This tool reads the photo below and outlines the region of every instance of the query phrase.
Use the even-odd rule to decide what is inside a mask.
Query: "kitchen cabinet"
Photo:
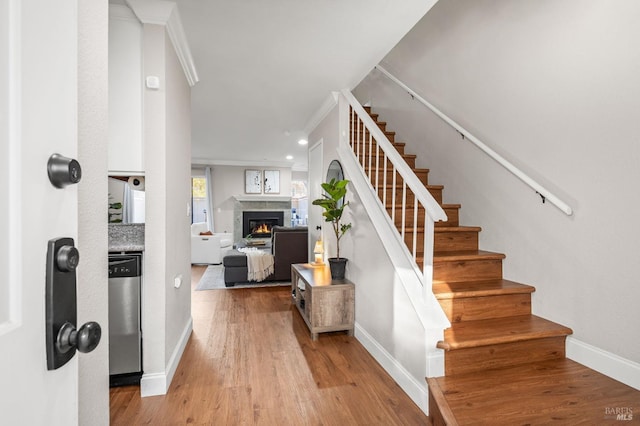
[[[126,5],[110,5],[109,22],[109,101],[108,166],[109,174],[123,176],[144,175],[144,148],[142,136],[143,97],[142,53],[142,25],[135,15]]]

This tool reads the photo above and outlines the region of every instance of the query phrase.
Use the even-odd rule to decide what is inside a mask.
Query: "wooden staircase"
[[[482,377],[489,371],[503,371],[524,366],[551,362],[572,363],[565,359],[565,338],[572,333],[571,329],[531,314],[531,294],[536,290],[532,286],[502,279],[502,263],[506,255],[480,250],[478,244],[479,227],[459,225],[459,204],[444,204],[442,196],[444,186],[428,184],[428,169],[415,169],[416,155],[405,154],[405,143],[395,142],[395,133],[386,129],[387,123],[379,120],[369,107],[364,108],[383,132],[447,214],[448,221],[435,223],[434,248],[433,291],[452,325],[444,334],[444,339],[436,345],[445,351],[445,378],[428,380],[430,392],[429,410],[433,424],[483,424],[476,412],[466,418],[451,408],[456,404],[450,404],[446,389],[456,388],[452,381],[458,377],[471,381],[477,387],[465,388],[467,392],[476,392],[483,387]],[[393,174],[388,170],[386,186],[382,185],[384,172],[378,173],[376,186],[376,176],[372,175],[371,180],[382,201],[386,193],[386,211],[392,215]],[[425,211],[418,208],[418,247],[422,247]],[[361,148],[360,156],[364,155],[365,173],[369,171],[369,152],[376,153],[374,140],[374,150]],[[545,413],[541,418],[531,417],[546,424],[554,413],[547,407],[539,410]],[[413,205],[408,200],[405,223],[413,225]],[[401,201],[402,181],[396,177],[396,205]],[[498,424],[489,410],[480,410],[486,418],[486,424]],[[352,135],[352,140],[370,141],[367,131]],[[410,249],[413,242],[413,229],[406,229],[405,242]],[[401,207],[396,206],[395,225],[401,228]],[[372,170],[377,160],[382,167],[383,153],[371,158]],[[535,368],[522,368],[535,381]],[[504,384],[518,382],[518,378],[509,375]],[[422,267],[421,251],[417,257],[418,266]],[[448,387],[441,380],[449,380]],[[479,375],[474,383],[473,375]]]

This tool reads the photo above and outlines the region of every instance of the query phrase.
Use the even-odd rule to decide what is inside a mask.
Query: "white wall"
[[[142,25],[128,6],[122,4],[118,5],[110,4],[109,33],[109,119],[108,170],[115,175],[137,175],[144,172],[144,152],[142,140],[142,87],[141,83],[142,69]]]
[[[144,142],[146,149],[146,177],[145,181],[146,201],[145,250],[143,277],[143,366],[145,376],[162,375],[165,371],[165,328],[167,324],[165,320],[166,276],[165,264],[167,256],[167,178],[166,174],[167,154],[165,127],[165,100],[166,80],[164,66],[164,27],[157,25],[145,25],[143,29],[144,73],[159,76],[164,91],[144,90]]]
[[[418,166],[431,168],[430,183],[445,185],[444,202],[462,203],[461,224],[482,226],[481,248],[506,253],[504,277],[536,286],[532,305],[534,313],[571,327],[577,339],[632,361],[640,362],[640,340],[635,338],[640,321],[638,267],[640,224],[636,217],[640,206],[640,142],[640,86],[637,82],[640,64],[636,40],[640,38],[636,17],[640,15],[640,3],[631,0],[616,2],[616,7],[597,0],[537,1],[520,0],[440,1],[388,55],[382,65],[485,142],[573,206],[575,214],[569,218],[550,204],[541,204],[539,196],[463,139],[378,72],[372,72],[354,91],[360,102],[370,102],[400,141],[408,142],[407,152],[418,154]]]
[[[81,265],[78,269],[78,325],[95,320],[102,326],[102,337],[99,346],[89,354],[77,354],[79,367],[78,390],[78,423],[84,425],[109,425],[109,343],[107,266],[107,178],[108,78],[108,3],[99,1],[78,2],[78,160],[82,166],[83,174],[81,182],[78,186],[78,247],[81,254]]]
[[[422,387],[422,401],[416,401],[426,412],[426,364],[425,331],[409,300],[407,295],[395,272],[384,246],[352,186],[349,184],[347,198],[350,203],[345,212],[346,223],[351,222],[354,226],[341,240],[340,255],[348,258],[346,277],[355,283],[356,295],[356,336],[366,347],[377,346],[378,351],[371,352],[399,383],[410,382]],[[310,141],[323,141],[323,158],[322,165],[310,163],[309,168],[310,175],[318,172],[315,168],[322,167],[318,174],[325,176],[328,167],[332,160],[338,159],[336,150],[339,138],[338,121],[338,107],[336,106],[308,137]],[[322,222],[326,253],[325,257],[335,256],[335,236],[328,223]],[[389,365],[394,359],[396,371],[389,371]],[[385,359],[379,356],[385,351]],[[320,209],[316,205],[309,209]]]
[[[170,364],[170,358],[180,343],[185,328],[191,321],[190,216],[186,208],[190,204],[191,192],[191,171],[190,167],[191,149],[190,97],[191,91],[172,44],[165,32],[166,108],[166,132],[167,154],[166,163],[167,189],[167,220],[166,224],[167,252],[165,279],[166,303],[166,317],[167,323],[165,341],[165,365]],[[179,288],[175,288],[173,280],[177,277],[181,278],[183,285]]]
[[[191,326],[190,297],[190,256],[189,233],[190,216],[186,213],[190,200],[190,91],[183,73],[176,70],[177,62],[171,43],[166,35],[164,25],[143,24],[144,75],[154,75],[159,77],[161,84],[160,90],[145,89],[144,94],[144,120],[146,179],[146,212],[143,299],[143,361],[144,373],[141,384],[141,391],[144,396],[163,393],[167,390]],[[174,278],[180,276],[186,284],[174,289]]]

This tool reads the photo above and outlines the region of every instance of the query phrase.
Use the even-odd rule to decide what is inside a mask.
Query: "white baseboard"
[[[144,373],[141,379],[140,385],[142,397],[161,395],[166,394],[174,375],[187,343],[193,328],[193,321],[190,317],[182,333],[180,339],[173,352],[164,373]]]
[[[403,390],[424,413],[428,416],[428,392],[426,382],[421,384],[390,354],[370,335],[356,322],[355,327],[355,336],[358,340]]]
[[[580,341],[569,335],[566,341],[566,356],[571,359],[592,369],[623,383],[640,391],[640,364],[623,358],[616,355]]]
[[[172,380],[181,358],[183,354],[185,348],[193,329],[193,319],[190,317],[181,335],[178,343],[174,349],[166,369],[168,371],[167,376],[167,390]]]
[[[144,373],[141,379],[140,383],[140,387],[141,397],[146,397],[151,396],[162,395],[166,394],[168,387],[166,374],[162,373]]]

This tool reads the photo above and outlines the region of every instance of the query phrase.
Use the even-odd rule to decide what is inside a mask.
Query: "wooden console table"
[[[355,288],[353,283],[347,280],[332,280],[328,265],[317,266],[307,263],[305,264],[292,264],[291,270],[292,274],[292,300],[310,330],[312,339],[316,341],[318,333],[347,330],[349,335],[353,335],[355,311]]]

